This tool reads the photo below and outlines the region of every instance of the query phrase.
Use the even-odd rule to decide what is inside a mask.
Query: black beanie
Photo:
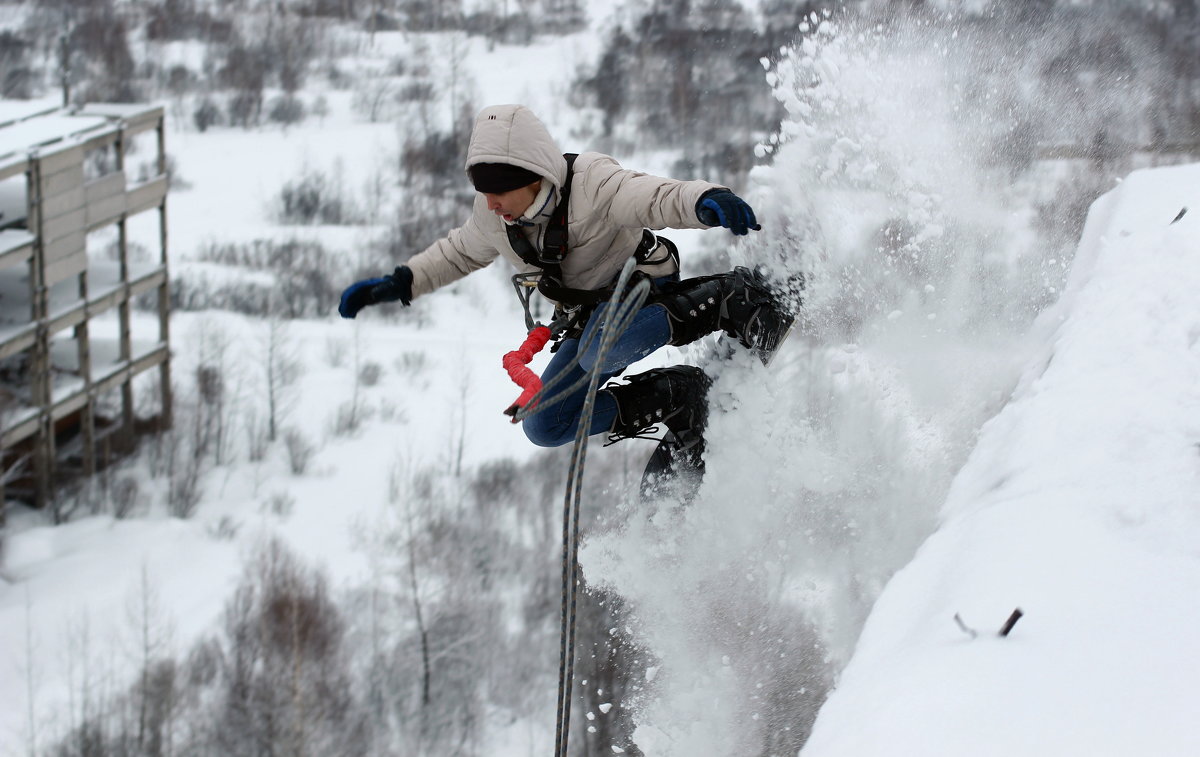
[[[541,178],[538,174],[524,168],[504,163],[479,163],[470,167],[469,173],[475,188],[478,192],[494,194],[500,194],[532,184]]]

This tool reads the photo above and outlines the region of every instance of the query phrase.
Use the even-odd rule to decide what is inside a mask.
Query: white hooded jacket
[[[627,259],[635,253],[645,229],[682,228],[707,228],[697,218],[695,208],[701,194],[723,186],[701,181],[678,181],[623,169],[612,157],[587,151],[575,159],[567,218],[568,252],[562,264],[563,285],[577,289],[602,289],[613,282]],[[505,163],[531,170],[543,178],[543,190],[521,222],[522,229],[538,249],[566,177],[567,161],[542,122],[529,109],[519,105],[501,105],[485,108],[477,118],[469,144],[466,169],[478,163]],[[500,255],[510,261],[521,273],[540,270],[523,262],[510,245],[504,220],[489,210],[483,195],[477,193],[471,216],[461,225],[406,262],[413,273],[412,296],[427,294],[493,262]],[[654,277],[677,272],[673,261],[655,266],[639,267]]]

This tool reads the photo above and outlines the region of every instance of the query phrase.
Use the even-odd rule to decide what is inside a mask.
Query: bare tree
[[[141,675],[134,691],[134,707],[136,715],[136,732],[133,740],[141,754],[161,755],[171,753],[173,717],[178,705],[173,679],[173,665],[163,665],[171,662],[170,647],[171,629],[169,621],[165,617],[160,598],[151,581],[147,564],[143,563],[139,577],[138,591],[127,603],[127,615],[135,635],[132,653]]]
[[[357,113],[372,123],[380,123],[393,117],[393,112],[399,91],[399,87],[392,77],[383,73],[365,76],[355,89],[352,106]]]
[[[59,83],[62,94],[62,106],[67,107],[71,101],[71,85],[73,77],[72,64],[72,53],[70,43],[74,24],[65,8],[63,14],[63,29],[57,41],[58,53]]]
[[[226,609],[220,673],[221,699],[212,727],[213,746],[227,755],[285,754],[289,755],[364,754],[369,742],[369,730],[356,704],[346,666],[343,645],[345,623],[330,595],[324,576],[303,566],[279,541],[265,543]]]
[[[25,652],[24,671],[27,705],[27,728],[26,739],[28,755],[38,755],[38,725],[36,716],[39,676],[39,670],[36,664],[40,658],[35,645],[32,612],[33,606],[29,584],[25,588],[24,604],[25,608]]]
[[[218,325],[203,322],[196,336],[197,358],[195,377],[197,400],[197,420],[194,445],[199,454],[210,456],[217,466],[230,462],[232,435],[239,397],[238,389],[241,385],[234,360],[234,343],[228,331]]]
[[[267,440],[274,443],[278,435],[278,430],[289,414],[294,401],[293,387],[299,375],[300,364],[296,354],[296,346],[289,329],[288,322],[276,315],[270,315],[267,321],[261,343],[264,360],[265,397],[268,409]]]
[[[469,396],[471,384],[471,372],[467,364],[465,354],[460,354],[460,367],[458,371],[458,389],[454,404],[454,412],[456,436],[452,442],[453,447],[451,451],[451,472],[455,478],[461,478],[463,474],[463,464],[468,434],[468,414],[467,401]]]
[[[165,473],[167,480],[167,509],[172,516],[185,519],[191,517],[199,503],[203,492],[202,485],[205,456],[203,450],[196,445],[198,423],[193,413],[177,413],[176,424],[169,430],[160,434],[157,441],[159,452],[165,462]]]
[[[422,603],[420,582],[418,578],[416,549],[417,541],[416,515],[413,509],[411,496],[403,496],[401,489],[412,489],[411,482],[407,485],[403,484],[398,469],[394,466],[390,472],[389,487],[389,502],[394,505],[403,498],[405,536],[408,556],[407,569],[408,587],[419,639],[422,665],[421,706],[426,709],[430,703],[431,673],[428,630],[425,621]]]
[[[68,638],[65,663],[67,678],[67,714],[70,730],[66,743],[70,755],[94,755],[103,749],[103,729],[98,717],[103,709],[94,667],[93,651],[91,645],[91,625],[89,613],[85,609],[68,622],[66,634]]]
[[[357,431],[366,418],[367,414],[364,393],[362,342],[360,329],[355,328],[352,352],[353,356],[352,370],[353,378],[351,397],[340,405],[335,418],[333,431],[335,435],[347,435]]]

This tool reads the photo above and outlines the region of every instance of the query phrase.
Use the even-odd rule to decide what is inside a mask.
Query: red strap
[[[502,363],[511,379],[524,390],[519,397],[504,413],[513,417],[512,423],[517,423],[516,413],[523,408],[542,387],[542,382],[539,376],[527,367],[535,355],[543,349],[551,337],[550,328],[543,326],[538,326],[531,331],[520,348],[503,356]]]

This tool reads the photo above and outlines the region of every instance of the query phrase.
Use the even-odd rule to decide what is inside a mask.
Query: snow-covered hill
[[[379,569],[368,543],[387,528],[389,491],[400,477],[424,469],[470,469],[497,459],[525,461],[538,452],[502,412],[520,393],[504,373],[500,358],[525,338],[524,323],[503,266],[498,265],[417,304],[397,318],[370,311],[354,321],[328,317],[284,323],[281,345],[297,362],[299,378],[286,394],[286,422],[313,448],[313,462],[304,476],[292,474],[283,446],[275,445],[263,460],[248,463],[240,453],[231,464],[206,471],[195,516],[185,521],[167,515],[162,481],[147,475],[144,463],[115,474],[136,481],[132,519],[87,514],[87,503],[69,524],[51,526],[49,514],[14,505],[10,510],[0,577],[0,755],[26,755],[43,748],[120,696],[139,676],[137,627],[152,628],[156,656],[186,655],[195,641],[214,630],[249,555],[267,538],[279,538],[321,570],[338,590],[350,590]],[[348,196],[358,198],[378,175],[391,182],[405,134],[392,122],[367,123],[352,110],[349,91],[308,92],[329,98],[329,115],[284,129],[216,128],[198,134],[185,122],[170,121],[167,143],[180,184],[168,199],[172,276],[193,282],[247,275],[196,260],[205,245],[288,239],[322,241],[342,262],[330,275],[350,283],[360,252],[380,227],[284,226],[273,217],[280,189],[308,169],[338,178]],[[546,38],[532,46],[487,45],[477,38],[462,42],[462,85],[497,102],[528,102],[565,138],[577,128],[579,115],[561,110],[561,93],[578,66],[598,53],[598,39],[589,33]],[[249,413],[263,392],[262,356],[271,326],[261,319],[220,311],[178,312],[172,314],[173,373],[187,387],[202,364],[220,365],[238,411],[232,444],[240,450]],[[378,68],[422,43],[440,50],[454,35],[408,35],[379,33],[354,64]],[[356,433],[335,433],[339,411],[353,400],[365,421]],[[553,736],[521,727],[512,737],[517,754]],[[157,225],[132,220],[129,235],[156,234]],[[377,378],[368,385],[355,379],[363,365],[375,365]],[[83,493],[101,511],[102,493]],[[179,389],[178,402],[193,402],[190,389]],[[449,106],[436,109],[435,120],[449,119]],[[556,61],[553,77],[545,73],[545,60]],[[95,328],[118,328],[114,318]]]
[[[766,74],[788,116],[745,191],[764,220],[761,235],[729,246],[732,259],[811,277],[802,327],[769,370],[743,355],[710,367],[716,378],[707,481],[690,509],[611,498],[582,555],[588,580],[615,589],[629,606],[623,635],[647,651],[632,676],[643,688],[632,700],[638,746],[657,757],[793,754],[817,719],[805,754],[1191,754],[1200,751],[1196,712],[1197,540],[1197,299],[1200,166],[1138,173],[1096,204],[1075,258],[1036,246],[1030,200],[1055,193],[1057,182],[1034,171],[1016,183],[979,168],[980,129],[949,94],[966,42],[839,33],[830,19],[816,17]],[[309,472],[293,475],[282,452],[217,469],[192,520],[167,518],[148,479],[136,520],[97,516],[52,528],[40,513],[14,512],[4,556],[0,614],[0,754],[26,754],[48,743],[134,680],[151,624],[158,654],[181,655],[216,625],[246,556],[266,535],[281,538],[346,589],[378,570],[364,536],[395,526],[389,495],[401,468],[475,466],[503,457],[529,460],[535,451],[499,413],[515,396],[497,364],[524,333],[503,272],[497,267],[421,302],[398,321],[375,316],[293,323],[291,338],[303,368],[291,421],[318,449]],[[168,135],[187,188],[170,196],[173,272],[196,276],[195,252],[204,244],[280,236],[319,239],[351,259],[370,229],[281,226],[267,219],[279,187],[309,165],[364,184],[398,146],[395,126],[353,118],[347,92],[328,92],[328,118],[272,132],[226,130]],[[540,113],[569,150],[596,117],[566,104],[572,68],[600,53],[596,36],[585,33],[516,48],[470,41],[460,51],[479,102],[522,101]],[[206,353],[224,350],[241,393],[257,392],[265,323],[225,313],[179,313],[172,322],[178,375],[189,376]],[[542,717],[486,723],[487,754],[548,752],[553,724],[548,704]],[[330,432],[341,405],[358,392],[371,420],[351,435]],[[380,68],[413,40],[381,33],[363,62]],[[620,156],[630,166],[662,172],[675,156]],[[355,383],[359,360],[379,365],[378,384]],[[994,633],[1016,606],[1027,613],[1006,639]],[[255,169],[238,187],[218,181],[241,164]],[[671,234],[687,252],[700,246],[696,234]],[[704,346],[683,352],[686,359],[707,361]]]
[[[1196,731],[1184,725],[1199,700],[1183,684],[1196,673],[1187,636],[1196,614],[1182,607],[1195,587],[1197,459],[1194,414],[1197,396],[1195,225],[1169,223],[1184,205],[1196,206],[1200,166],[1138,173],[1096,205],[1075,260],[1037,245],[1008,187],[980,167],[978,124],[953,107],[955,45],[845,35],[817,20],[812,33],[773,66],[771,79],[788,111],[769,169],[758,173],[765,241],[741,253],[785,273],[800,267],[810,273],[806,328],[768,371],[748,360],[719,365],[710,441],[706,481],[696,502],[683,514],[668,507],[590,540],[583,562],[631,602],[634,633],[658,656],[638,720],[637,744],[656,756],[729,755],[762,742],[773,755],[793,753],[827,690],[833,693],[803,754],[1133,754],[1147,707],[1153,753],[1194,754]],[[1017,606],[1027,613],[1007,639],[995,634]],[[1071,287],[1054,309],[1033,320],[1043,303],[1058,299],[1068,269]],[[953,621],[956,613],[980,634],[974,640]],[[880,238],[878,230],[891,227],[901,239]]]
[[[1200,674],[1200,445],[1200,165],[1138,171],[1093,206],[1064,297],[1038,323],[1045,346],[1000,414],[984,427],[975,450],[955,481],[936,528],[912,562],[893,578],[873,609],[851,660],[816,723],[805,757],[892,755],[1194,755],[1200,753],[1200,697],[1195,686]],[[997,633],[1015,607],[1026,613],[1007,638]],[[979,635],[966,633],[953,621],[956,614]]]

